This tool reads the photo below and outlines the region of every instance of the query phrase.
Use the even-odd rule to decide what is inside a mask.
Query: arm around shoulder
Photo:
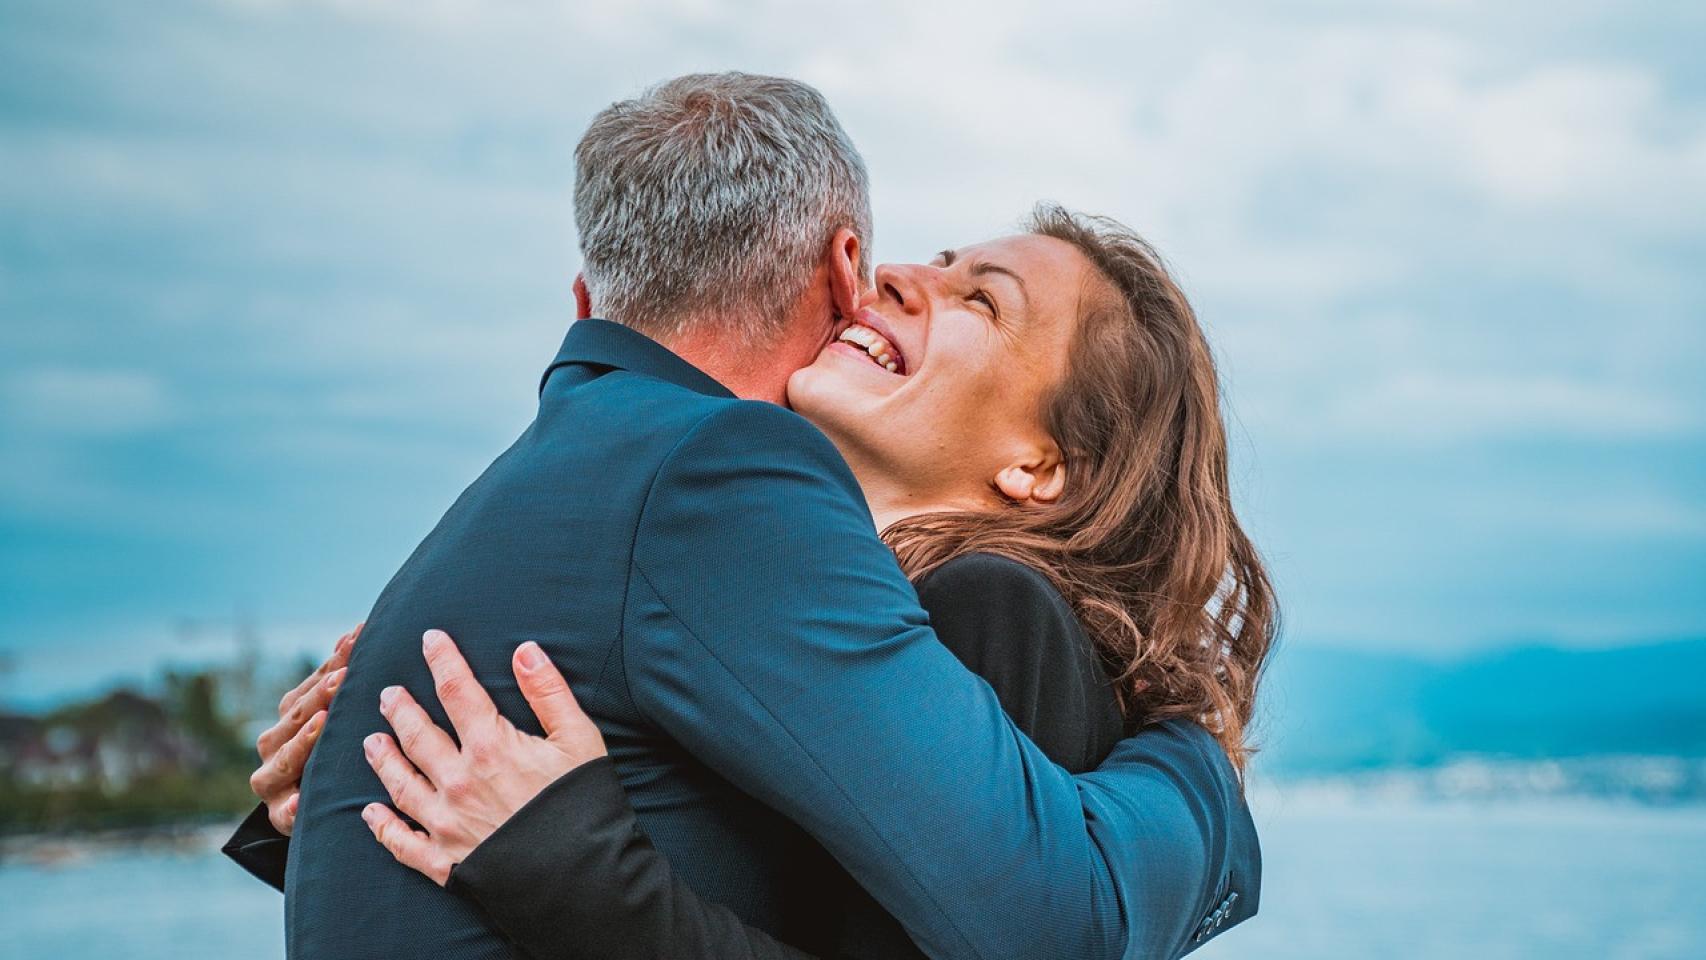
[[[1118,745],[1099,770],[1078,777],[1086,808],[1100,825],[1102,841],[1124,851],[1115,861],[1119,894],[1129,927],[1128,957],[1182,956],[1219,933],[1255,915],[1259,904],[1262,865],[1259,841],[1237,773],[1219,745],[1201,725],[1185,720],[1171,720],[1148,726]]]

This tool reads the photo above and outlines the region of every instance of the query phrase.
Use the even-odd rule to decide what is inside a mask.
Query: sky
[[[1117,217],[1160,246],[1198,308],[1222,367],[1239,507],[1274,569],[1286,615],[1285,642],[1441,656],[1532,642],[1599,647],[1706,633],[1706,375],[1706,6],[1666,3],[907,3],[809,8],[770,2],[482,3],[471,0],[0,1],[0,703],[29,702],[229,651],[240,626],[274,652],[330,648],[458,493],[531,418],[537,380],[573,315],[572,146],[598,109],[671,75],[723,68],[789,75],[820,87],[863,152],[871,171],[878,261],[909,261],[1006,232],[1041,198]]]

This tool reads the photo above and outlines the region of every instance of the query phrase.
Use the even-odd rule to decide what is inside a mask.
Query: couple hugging
[[[284,891],[289,956],[308,958],[1176,957],[1256,912],[1260,850],[1242,790],[1246,727],[1277,615],[1270,583],[1230,504],[1225,436],[1211,353],[1186,298],[1148,245],[1118,223],[1042,206],[1017,235],[945,249],[931,264],[869,266],[870,208],[864,162],[818,92],[791,80],[732,73],[681,77],[600,112],[578,145],[574,204],[585,269],[575,288],[579,316],[540,383],[537,419],[454,504],[385,588],[361,630],[284,700],[252,783],[263,801],[225,849],[250,871]]]

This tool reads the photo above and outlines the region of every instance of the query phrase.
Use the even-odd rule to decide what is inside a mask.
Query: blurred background
[[[282,900],[212,852],[245,800],[253,731],[283,689],[350,627],[454,496],[522,429],[573,308],[572,147],[596,110],[669,75],[728,68],[797,76],[823,89],[865,155],[873,179],[878,259],[904,262],[1009,230],[1034,201],[1048,198],[1134,224],[1168,254],[1208,327],[1225,375],[1240,503],[1277,576],[1288,625],[1268,683],[1252,790],[1268,861],[1261,915],[1201,953],[1228,957],[1701,957],[1706,945],[1706,279],[1706,7],[1661,2],[1061,4],[879,2],[812,9],[768,2],[479,3],[472,0],[0,0],[0,903],[0,950],[14,956],[282,956]]]

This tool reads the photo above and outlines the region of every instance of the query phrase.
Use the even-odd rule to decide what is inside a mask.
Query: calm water
[[[1267,795],[1257,805],[1268,863],[1262,915],[1194,955],[1205,960],[1311,958],[1706,958],[1706,808],[1655,810],[1599,804],[1544,802],[1489,806],[1352,801],[1314,795]],[[134,854],[89,860],[54,868],[0,865],[0,957],[67,960],[223,960],[282,956],[280,897],[211,852],[202,854]]]

